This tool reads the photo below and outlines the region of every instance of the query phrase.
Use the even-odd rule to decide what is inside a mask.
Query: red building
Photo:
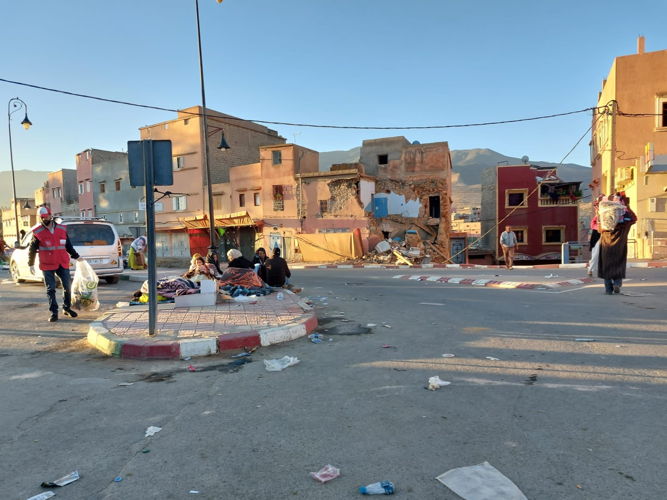
[[[482,191],[482,234],[488,233],[483,240],[484,246],[494,252],[497,260],[502,260],[502,252],[499,242],[500,235],[507,225],[511,226],[517,237],[518,243],[515,260],[547,261],[560,260],[562,242],[578,241],[578,201],[581,196],[580,182],[566,182],[559,179],[555,167],[541,167],[533,165],[512,165],[510,166],[497,166],[484,172]]]

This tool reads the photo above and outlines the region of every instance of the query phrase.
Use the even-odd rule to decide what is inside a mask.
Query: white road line
[[[428,305],[439,306],[443,306],[446,304],[440,303],[435,303],[425,302],[421,302],[420,305]]]

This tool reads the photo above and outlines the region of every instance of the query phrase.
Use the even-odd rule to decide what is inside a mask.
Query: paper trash
[[[441,387],[446,386],[451,384],[451,382],[441,380],[438,375],[433,377],[428,378],[428,390],[430,390],[434,391],[440,388]]]
[[[145,433],[145,437],[149,437],[161,431],[162,429],[161,427],[151,426],[150,426],[146,429]]]
[[[527,500],[527,498],[512,481],[487,462],[477,465],[452,469],[435,478],[465,500]]]
[[[264,360],[265,367],[267,371],[281,371],[286,368],[295,365],[301,361],[296,357],[285,356],[278,359]]]

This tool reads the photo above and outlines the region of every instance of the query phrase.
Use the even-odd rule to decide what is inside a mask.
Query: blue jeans
[[[49,303],[49,309],[52,314],[57,314],[58,310],[58,305],[56,299],[56,275],[60,278],[63,288],[63,304],[65,309],[69,309],[71,305],[71,281],[69,269],[60,266],[57,270],[43,270],[44,280],[46,286]]]
[[[613,288],[616,286],[621,287],[622,285],[622,281],[621,277],[616,279],[606,279],[604,280],[606,293],[613,293]]]

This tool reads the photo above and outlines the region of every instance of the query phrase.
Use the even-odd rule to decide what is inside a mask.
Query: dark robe
[[[269,286],[276,287],[282,287],[285,283],[287,278],[292,277],[286,261],[282,257],[274,257],[266,261],[267,279],[266,281]]]
[[[254,265],[248,260],[241,256],[229,262],[228,267],[234,268],[249,269],[253,269]]]
[[[598,277],[605,279],[624,279],[626,275],[627,257],[627,243],[628,237],[633,221],[618,223],[613,231],[602,231],[599,242],[600,244],[598,270]]]

